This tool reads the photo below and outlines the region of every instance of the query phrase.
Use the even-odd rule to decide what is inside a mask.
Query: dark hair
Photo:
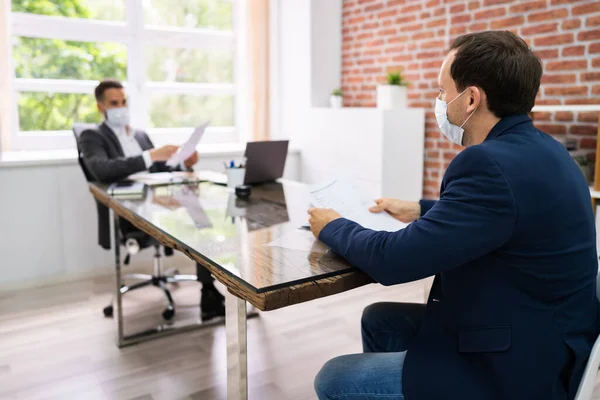
[[[523,39],[508,31],[485,31],[460,36],[452,43],[451,50],[457,49],[455,57],[450,69],[451,78],[454,80],[459,93],[469,86],[480,86],[486,94],[488,109],[496,116],[500,118],[510,115],[527,113],[532,110],[539,87],[542,74],[542,64]]]
[[[111,89],[122,89],[123,85],[118,80],[110,79],[106,79],[102,81],[101,81],[97,87],[95,89],[95,97],[97,101],[98,102],[102,102],[104,99],[104,94],[106,90]]]

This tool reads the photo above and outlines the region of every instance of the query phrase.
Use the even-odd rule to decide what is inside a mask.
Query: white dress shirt
[[[105,121],[108,126],[113,132],[117,137],[122,148],[125,157],[134,157],[142,155],[145,163],[146,169],[148,169],[152,166],[153,162],[150,155],[150,151],[143,151],[139,143],[134,136],[134,131],[131,129],[128,131],[126,127],[120,127],[112,125],[109,121]]]

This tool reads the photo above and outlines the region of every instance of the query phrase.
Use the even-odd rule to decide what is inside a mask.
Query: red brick
[[[427,19],[431,17],[431,13],[429,12],[424,12],[420,14],[420,18],[423,19]]]
[[[380,48],[376,47],[372,48],[370,48],[365,51],[364,54],[369,56],[373,56],[380,55],[382,51]]]
[[[592,67],[596,68],[600,67],[600,57],[598,58],[594,58],[592,61]]]
[[[412,37],[413,40],[430,39],[434,37],[435,37],[434,33],[430,31],[425,31],[414,34]]]
[[[586,21],[586,26],[588,27],[592,27],[600,25],[600,15],[595,15],[597,16],[588,17]]]
[[[422,23],[418,23],[417,24],[407,25],[399,28],[403,32],[410,32],[419,31],[423,29],[423,25]]]
[[[385,50],[386,53],[399,53],[404,51],[405,50],[405,46],[404,45],[400,45],[400,46],[387,47]]]
[[[578,6],[572,8],[571,12],[573,16],[579,15],[588,14],[596,12],[600,12],[600,2],[596,1],[595,1],[591,3]]]
[[[552,114],[548,112],[537,112],[533,114],[533,117],[534,121],[547,121],[551,120]]]
[[[430,0],[426,2],[425,7],[427,8],[431,8],[440,5],[442,0]]]
[[[598,104],[598,100],[594,98],[590,99],[591,98],[587,98],[585,99],[580,98],[578,99],[566,99],[565,102],[568,105],[587,105],[591,104],[596,105]]]
[[[465,4],[457,4],[450,7],[450,13],[453,14],[457,14],[465,11],[466,7]]]
[[[546,124],[542,124],[536,123],[535,125],[537,129],[538,129],[546,133],[553,135],[559,135],[566,134],[566,125]]]
[[[467,30],[466,26],[462,25],[464,26],[453,26],[450,30],[450,35],[461,35],[466,33],[467,31]]]
[[[373,65],[375,62],[376,61],[372,58],[366,58],[362,57],[357,60],[357,64],[360,65]]]
[[[409,39],[409,37],[405,35],[403,36],[395,36],[387,39],[387,41],[389,44],[396,43],[403,43],[408,41]]]
[[[378,18],[382,19],[388,17],[394,16],[397,15],[397,9],[388,9],[388,10],[380,12],[378,15]]]
[[[495,30],[496,29],[500,29],[512,26],[516,26],[521,25],[524,23],[524,18],[521,14],[521,16],[506,18],[498,20],[495,20],[491,22],[491,28]]]
[[[577,39],[581,41],[593,40],[597,40],[600,39],[600,29],[596,29],[598,30],[588,30],[582,31],[578,34]]]
[[[473,1],[469,2],[468,8],[470,11],[475,9],[480,8],[480,2],[478,1]]]
[[[390,36],[395,35],[397,34],[397,30],[394,28],[390,28],[386,29],[382,29],[377,33],[381,36]]]
[[[369,38],[373,38],[374,36],[375,35],[371,32],[364,32],[358,35],[357,34],[357,39],[360,40],[368,39]]]
[[[574,38],[572,33],[565,33],[567,34],[549,35],[551,36],[535,37],[534,42],[535,46],[552,46],[556,45],[572,43]]]
[[[578,1],[589,1],[587,0],[551,0],[551,5],[570,5]]]
[[[433,11],[433,15],[437,17],[438,16],[445,15],[446,13],[446,9],[445,7],[442,7],[438,8]]]
[[[536,1],[532,1],[518,4],[511,6],[510,5],[509,12],[512,13],[517,14],[530,11],[530,10],[541,9],[545,9],[546,7],[546,1],[544,0],[538,0]]]
[[[558,23],[547,23],[544,24],[529,26],[521,28],[521,34],[525,36],[529,36],[537,34],[544,33],[556,32],[558,29]]]
[[[426,61],[422,62],[421,67],[423,69],[435,69],[439,71],[440,66],[441,68],[442,61],[438,60],[434,60],[436,61]]]
[[[469,25],[468,30],[471,32],[476,32],[481,31],[488,30],[488,23],[486,22],[480,22],[476,23]]]
[[[544,60],[558,57],[558,49],[546,49],[548,50],[544,50],[534,51],[534,52],[540,59]]]
[[[400,11],[401,14],[408,14],[423,10],[422,9],[422,6],[419,1],[418,3],[402,7]]]
[[[585,46],[570,46],[572,47],[567,47],[563,48],[562,52],[562,56],[564,57],[575,56],[581,56],[585,54]]]
[[[443,156],[444,160],[453,160],[455,158],[456,154],[455,152],[451,151],[444,151]]]
[[[596,43],[590,43],[588,50],[589,53],[600,53],[600,42]]]
[[[364,16],[360,16],[358,17],[350,18],[348,21],[349,24],[357,24],[361,23],[365,21],[365,17]]]
[[[469,14],[463,14],[459,15],[456,15],[451,17],[451,22],[450,22],[452,25],[470,22],[471,20],[471,15]]]
[[[382,4],[373,4],[366,7],[365,6],[365,11],[368,12],[373,12],[381,9],[385,6]]]
[[[576,75],[572,74],[559,74],[555,75],[543,73],[541,81],[542,84],[557,83],[575,83],[576,81]]]
[[[416,21],[417,17],[414,15],[405,15],[396,18],[395,21],[397,24],[401,24],[405,23],[412,22]]]
[[[425,79],[429,79],[433,80],[434,78],[436,81],[439,74],[439,71],[431,71],[429,72],[425,72],[423,76]],[[436,94],[437,96],[437,91]],[[441,65],[441,62],[440,63]]]
[[[404,62],[413,60],[413,55],[411,54],[403,54],[401,55],[400,55],[392,57],[392,61],[395,62]]]
[[[368,22],[362,25],[362,29],[365,30],[373,29],[379,27],[379,23],[376,21],[374,22]]]
[[[404,4],[406,3],[406,0],[391,0],[386,4],[389,6],[394,6]]]
[[[439,188],[440,184],[436,181],[432,180],[425,179],[427,180],[424,180],[424,187],[432,189]],[[439,168],[441,167],[436,167]]]
[[[450,147],[450,142],[449,142],[445,140],[438,143],[438,148],[443,149],[449,149]]]
[[[512,0],[484,0],[483,4],[484,6],[485,7],[494,5],[510,3],[514,1]]]
[[[583,96],[588,94],[588,86],[567,86],[565,87],[548,87],[544,89],[544,94],[547,96],[575,96],[573,95]]]
[[[385,41],[382,39],[378,39],[368,42],[368,46],[370,47],[374,47],[381,46],[385,44]]]
[[[426,41],[421,43],[420,46],[421,49],[427,49],[436,48],[441,50],[445,49],[445,41],[441,40],[432,40],[430,41]]]
[[[382,72],[382,68],[380,67],[367,67],[360,70],[364,73],[369,74],[373,74],[380,73]]]
[[[548,11],[532,14],[530,14],[527,19],[530,22],[546,21],[553,20],[559,20],[564,18],[568,16],[568,11],[565,9],[557,9],[555,10]]]
[[[545,69],[548,71],[572,70],[579,69],[587,69],[587,60],[571,60],[569,61],[557,61],[549,62],[545,65]]]
[[[573,125],[572,127],[571,125],[569,132],[574,135],[597,135],[598,130],[596,126],[588,125]]]
[[[578,116],[577,120],[581,122],[598,122],[598,113],[596,112],[581,112],[577,114],[579,115]]]
[[[566,20],[562,22],[562,26],[561,24],[563,30],[569,30],[576,29],[580,28],[581,24],[581,19],[577,18],[577,19]]]
[[[560,104],[560,100],[554,99],[545,99],[541,100],[538,100],[536,101],[536,105],[558,105]]]
[[[596,138],[581,138],[579,142],[579,148],[584,149],[595,149],[596,147]]]
[[[573,121],[573,113],[571,112],[555,112],[554,115],[555,120],[563,122],[569,122]]]
[[[427,22],[426,25],[427,28],[440,27],[445,27],[447,20],[446,18],[441,18],[439,19],[435,19]]]

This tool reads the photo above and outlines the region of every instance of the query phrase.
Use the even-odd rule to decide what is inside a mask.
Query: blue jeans
[[[421,325],[425,309],[425,304],[394,303],[375,303],[364,310],[361,322],[363,349],[364,353],[341,356],[328,361],[323,367],[315,379],[315,389],[319,400],[350,400],[391,399],[404,400],[402,385],[402,371],[407,348],[416,335]]]

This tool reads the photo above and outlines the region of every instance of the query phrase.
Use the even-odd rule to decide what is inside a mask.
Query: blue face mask
[[[448,103],[436,98],[435,110],[435,114],[439,129],[440,129],[447,139],[457,144],[462,146],[464,130],[462,128],[475,112],[475,109],[469,116],[459,127],[453,124],[448,120],[447,111],[447,106],[458,98],[468,90],[467,88]]]

